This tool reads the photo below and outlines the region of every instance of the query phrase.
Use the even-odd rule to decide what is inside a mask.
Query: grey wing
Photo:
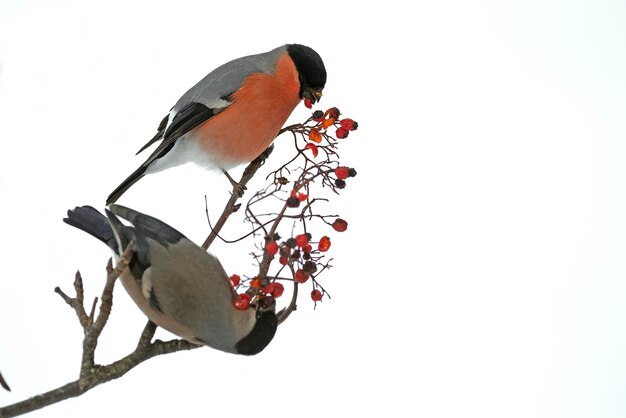
[[[229,96],[240,88],[245,80],[250,74],[257,73],[271,74],[275,69],[276,62],[280,56],[286,52],[286,46],[282,46],[271,51],[265,53],[247,56],[236,59],[222,65],[211,72],[185,93],[176,104],[173,109],[177,111],[194,102],[203,104],[209,108],[214,109],[223,109],[230,105]]]

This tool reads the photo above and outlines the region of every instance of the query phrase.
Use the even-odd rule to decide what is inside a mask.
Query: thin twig
[[[233,185],[233,190],[230,198],[226,204],[220,217],[209,235],[202,245],[203,249],[207,250],[215,239],[221,230],[227,220],[235,211],[235,203],[241,197],[237,192],[237,187]],[[258,157],[247,166],[238,184],[243,187],[247,184],[254,175],[258,169],[262,166],[273,150],[273,145],[271,145]]]

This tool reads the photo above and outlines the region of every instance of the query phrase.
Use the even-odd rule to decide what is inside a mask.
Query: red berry
[[[319,251],[324,252],[328,251],[329,247],[330,249],[331,243],[330,238],[327,236],[323,236],[318,244],[318,247]]]
[[[311,293],[311,299],[316,302],[321,301],[321,300],[323,296],[322,292],[318,289],[314,289]]]
[[[307,243],[306,245],[302,246],[302,250],[306,255],[306,253],[310,253],[312,251],[312,247],[311,245]]]
[[[295,274],[294,278],[297,283],[304,283],[308,280],[309,276],[310,275],[301,269],[298,269]]]
[[[277,254],[279,247],[276,241],[270,241],[266,246],[266,248],[265,248],[268,253],[269,254],[273,256],[273,255]]]
[[[345,179],[349,177],[349,169],[348,167],[340,166],[342,167],[338,167],[335,169],[335,173],[338,179]]]
[[[336,137],[341,139],[347,137],[350,131],[342,127],[338,127],[336,131]]]
[[[257,278],[254,278],[250,283],[250,287],[258,289],[262,288],[261,287],[262,283],[261,279]]]
[[[243,294],[238,294],[235,298],[234,303],[234,307],[235,305],[236,309],[243,310],[247,309],[249,305],[251,299],[249,295],[245,293],[241,293]]]
[[[279,297],[283,294],[284,290],[284,286],[280,283],[274,283],[274,287],[272,292],[272,296],[274,296],[274,298],[278,298]]]
[[[272,282],[265,286],[262,290],[263,293],[268,294],[272,294],[275,288],[275,283]]]
[[[305,99],[304,101],[304,105],[309,109],[313,108],[312,107],[312,103],[310,99]]]
[[[230,279],[232,283],[235,287],[239,285],[241,280],[240,276],[236,274],[232,274],[234,275],[231,275]]]
[[[288,256],[281,256],[279,259],[279,263],[282,265],[287,265],[288,263]]]
[[[280,297],[283,293],[284,292],[284,288],[282,284],[275,282],[271,282],[273,283],[270,283],[262,289],[263,293],[271,295],[275,298],[276,298]]]
[[[332,227],[338,232],[343,232],[347,230],[348,225],[347,221],[344,220],[340,218],[338,218],[333,222]]]
[[[308,197],[307,194],[297,192],[294,190],[292,190],[290,196],[293,197],[297,198],[300,202],[306,201]]]
[[[317,157],[318,153],[318,148],[315,144],[311,143],[307,143],[304,149],[310,149],[312,153],[314,158]]]
[[[358,123],[351,119],[347,118],[340,121],[341,127],[349,131],[352,131],[357,129],[358,127]]]
[[[302,247],[308,244],[309,240],[309,236],[306,234],[300,234],[296,236],[296,243],[298,247]]]

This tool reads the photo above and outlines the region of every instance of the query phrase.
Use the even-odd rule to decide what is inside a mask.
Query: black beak
[[[323,94],[322,93],[322,89],[320,89],[306,88],[303,92],[303,98],[308,99],[313,103],[319,102]]]

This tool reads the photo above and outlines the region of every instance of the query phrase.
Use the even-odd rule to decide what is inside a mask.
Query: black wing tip
[[[110,205],[114,203],[131,187],[145,175],[146,166],[142,165],[136,170],[126,179],[107,197],[106,202],[106,206]]]
[[[11,391],[10,387],[4,379],[2,375],[0,373],[0,384],[5,390],[10,391]]]
[[[237,353],[244,355],[256,355],[265,349],[273,339],[277,330],[278,324],[278,319],[274,312],[270,311],[266,311],[259,315],[251,332],[237,343],[235,347]]]

